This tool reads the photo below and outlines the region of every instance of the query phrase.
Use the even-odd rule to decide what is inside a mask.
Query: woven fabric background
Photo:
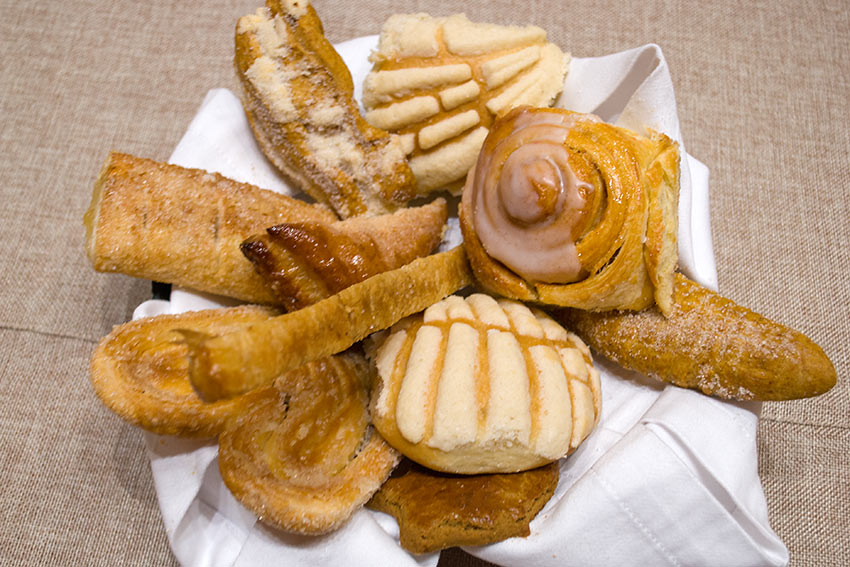
[[[95,177],[110,148],[165,161],[210,87],[235,87],[231,64],[232,34],[236,18],[258,7],[259,0],[112,2],[87,0],[46,3],[0,1],[0,314],[0,552],[0,565],[172,565],[140,433],[100,406],[87,381],[88,358],[98,339],[131,315],[133,307],[150,295],[150,283],[121,276],[94,274],[84,256],[82,219]],[[550,38],[578,57],[601,55],[652,42],[662,46],[672,72],[687,150],[711,169],[711,216],[722,294],[809,335],[825,349],[838,370],[839,386],[818,399],[765,405],[759,431],[760,469],[773,527],[790,548],[792,566],[850,565],[850,424],[849,350],[850,332],[850,129],[850,10],[845,0],[810,2],[728,2],[544,0],[437,2],[430,0],[314,0],[332,42],[376,32],[391,13],[425,11],[441,16],[464,10],[471,19],[499,23],[534,23],[547,28]],[[481,565],[455,549],[442,557],[441,566]]]

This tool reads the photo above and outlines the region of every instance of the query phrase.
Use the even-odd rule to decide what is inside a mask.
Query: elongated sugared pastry
[[[585,439],[599,419],[601,400],[599,374],[592,364],[590,353],[582,341],[542,312],[511,300],[497,300],[485,294],[474,294],[465,299],[454,295],[426,309],[424,313],[405,319],[390,331],[374,354],[377,378],[372,397],[372,421],[383,437],[405,456],[433,470],[466,474],[513,472],[531,469],[568,455]]]
[[[341,352],[373,332],[390,327],[402,318],[417,312],[472,283],[463,247],[459,248],[418,259],[400,268],[373,276],[313,305],[245,328],[235,332],[218,335],[188,331],[183,335],[189,346],[189,363],[191,382],[203,400],[214,400],[234,396],[271,383],[279,375],[311,361]]]
[[[572,309],[556,313],[555,317],[574,330],[597,352],[625,367],[682,387],[697,389],[707,394],[727,399],[777,401],[817,396],[831,389],[836,384],[836,373],[833,365],[820,347],[803,334],[766,318],[689,280],[680,274],[676,274],[673,306],[668,317],[663,317],[656,308],[637,313],[620,312],[593,313]]]
[[[445,200],[437,199],[433,203],[419,207],[404,208],[386,215],[356,217],[330,224],[312,221],[292,222],[268,228],[265,233],[253,236],[242,243],[242,251],[253,263],[257,271],[267,283],[277,302],[291,311],[313,304],[373,275],[399,267],[434,251],[441,241],[447,218],[447,208]]]
[[[159,434],[199,437],[213,437],[220,433],[229,419],[246,410],[255,399],[253,393],[227,400],[210,403],[203,403],[195,393],[189,381],[185,344],[175,329],[189,329],[213,333],[225,333],[279,314],[276,310],[254,306],[242,306],[231,308],[182,313],[178,315],[162,315],[129,322],[116,327],[100,343],[93,353],[90,364],[91,382],[97,395],[108,408],[130,423]]]
[[[260,520],[285,531],[302,534],[322,534],[337,528],[378,489],[398,462],[399,456],[370,426],[367,408],[368,370],[362,355],[343,354],[309,363],[280,377],[273,386],[259,391],[248,410],[231,421],[219,439],[219,465],[222,478],[229,489],[242,504],[257,514]]]
[[[404,460],[367,504],[367,507],[393,515],[399,524],[400,544],[409,552],[419,554],[432,552],[455,546],[478,546],[492,543],[512,537],[524,537],[530,534],[529,524],[553,495],[559,479],[559,468],[557,463],[518,473],[477,475],[453,475],[435,472]]]
[[[570,58],[555,45],[546,41],[546,32],[537,26],[505,26],[470,22],[462,13],[440,19],[422,13],[391,16],[383,26],[378,48],[371,58],[374,64],[364,83],[363,98],[367,119],[373,126],[400,133],[421,194],[444,188],[456,191],[461,188],[465,176],[475,160],[494,118],[519,105],[550,106],[562,89]]]
[[[325,206],[312,205],[277,193],[234,181],[217,174],[113,152],[109,156],[94,185],[91,204],[84,218],[86,229],[86,252],[94,268],[103,272],[117,272],[136,277],[175,284],[197,290],[226,296],[254,303],[273,303],[275,299],[238,248],[243,239],[270,226],[286,222],[307,221],[330,223],[337,219]]]
[[[243,92],[243,104],[259,145],[268,158],[301,189],[318,201],[329,204],[342,218],[363,214],[377,214],[389,212],[406,203],[415,193],[415,181],[398,138],[368,124],[362,117],[353,96],[353,85],[350,74],[343,61],[324,36],[320,20],[308,0],[269,0],[266,7],[238,20],[235,39],[235,66]]]
[[[602,122],[597,117],[563,110],[524,107],[513,111],[495,124],[484,145],[473,172],[468,177],[460,210],[461,227],[476,281],[487,290],[510,298],[588,310],[643,309],[656,303],[664,314],[670,312],[674,273],[677,262],[677,214],[679,183],[679,145],[663,134],[651,132],[649,138]]]

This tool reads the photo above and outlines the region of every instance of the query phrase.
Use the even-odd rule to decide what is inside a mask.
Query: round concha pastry
[[[465,245],[476,280],[485,290],[514,299],[589,310],[641,310],[656,303],[665,316],[672,308],[673,280],[677,262],[677,217],[679,182],[679,145],[664,134],[650,131],[644,136],[603,122],[595,116],[563,110],[523,107],[512,111],[495,123],[465,184],[459,214]]]
[[[374,353],[377,378],[372,393],[371,412],[374,425],[387,442],[409,458],[429,468],[444,472],[467,474],[514,472],[535,468],[571,453],[590,433],[601,415],[600,379],[586,344],[541,311],[518,302],[475,293],[467,298],[453,295],[389,329]]]
[[[557,45],[547,41],[545,29],[535,26],[509,26],[472,22],[461,14],[438,18],[420,13],[391,16],[383,26],[378,47],[371,58],[374,65],[363,85],[363,103],[366,111],[365,118],[372,126],[399,134],[420,194],[442,189],[459,190],[495,118],[520,105],[550,106],[562,89],[570,59]]]

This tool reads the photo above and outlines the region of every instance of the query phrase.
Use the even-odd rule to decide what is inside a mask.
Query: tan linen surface
[[[150,296],[150,283],[121,276],[94,274],[84,257],[81,221],[97,171],[110,148],[165,161],[209,88],[235,86],[231,65],[232,32],[236,18],[260,5],[260,0],[149,2],[70,0],[53,4],[1,0],[0,145],[2,206],[0,210],[0,369],[0,565],[175,565],[165,537],[140,432],[119,420],[97,402],[87,380],[88,356],[99,338],[131,315],[133,307]],[[850,189],[850,136],[846,124],[850,111],[850,13],[845,0],[817,2],[642,2],[469,0],[465,2],[315,0],[331,41],[375,33],[390,13],[427,10],[439,16],[464,9],[471,19],[507,23],[531,22],[547,27],[551,39],[577,56],[597,56],[655,41],[663,48],[673,76],[687,149],[711,168],[711,213],[721,292],[735,300],[805,332],[822,345],[837,367],[840,386],[817,400],[765,405],[759,432],[760,468],[773,526],[790,548],[793,565],[849,565],[850,457],[848,362],[850,283]],[[446,553],[440,565],[481,565],[461,551]]]

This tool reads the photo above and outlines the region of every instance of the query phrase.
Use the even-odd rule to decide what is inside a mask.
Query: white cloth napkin
[[[757,472],[756,430],[759,405],[725,403],[690,391],[663,385],[620,368],[604,360],[596,360],[602,374],[603,408],[601,423],[575,454],[562,461],[558,491],[531,524],[531,536],[466,550],[493,563],[510,566],[671,565],[786,565],[788,551],[769,526],[765,501]],[[147,434],[146,439],[155,485],[167,535],[175,555],[183,565],[227,567],[345,565],[437,565],[438,554],[411,556],[398,545],[398,527],[390,516],[362,509],[341,529],[324,537],[305,537],[282,534],[262,525],[229,494],[218,473],[216,445]],[[603,118],[639,131],[647,127],[665,132],[682,144],[672,84],[662,52],[655,44],[608,56],[573,60],[558,106],[599,114]],[[211,90],[171,158],[172,163],[216,171],[230,177],[287,193],[289,189],[257,148],[237,98],[226,89]],[[707,167],[689,156],[682,160],[679,240],[681,269],[705,286],[717,288],[709,220]],[[134,317],[220,306],[225,300],[174,288],[170,301],[152,300],[137,307]],[[351,71],[358,89],[369,67],[367,56],[377,40],[372,36],[337,45]]]

